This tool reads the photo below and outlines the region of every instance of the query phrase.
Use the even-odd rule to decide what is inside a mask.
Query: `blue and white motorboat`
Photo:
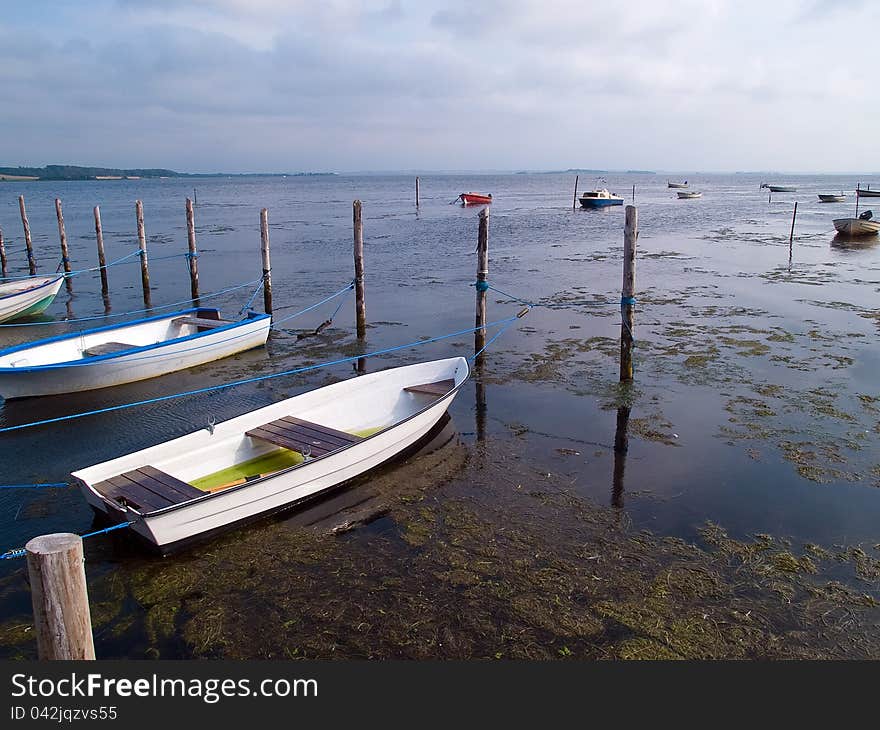
[[[598,208],[619,205],[623,204],[623,198],[612,193],[610,193],[607,189],[603,188],[583,193],[579,198],[579,202],[583,208]]]

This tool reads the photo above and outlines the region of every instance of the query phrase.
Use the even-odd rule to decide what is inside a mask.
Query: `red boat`
[[[486,195],[472,192],[462,193],[459,197],[463,205],[483,205],[492,203],[492,195],[490,194]]]

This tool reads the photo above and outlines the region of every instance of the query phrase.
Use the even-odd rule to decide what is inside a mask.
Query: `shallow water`
[[[348,490],[356,507],[325,503],[318,530],[384,513],[398,481],[424,498],[454,495],[476,482],[506,483],[552,476],[553,487],[612,510],[626,527],[701,543],[701,528],[715,522],[737,539],[763,532],[801,544],[874,546],[880,514],[880,406],[877,292],[880,288],[880,244],[839,241],[830,219],[852,215],[856,201],[821,205],[815,195],[880,182],[832,177],[785,177],[800,190],[769,199],[757,175],[688,176],[701,200],[679,200],[658,175],[608,175],[604,184],[630,199],[635,184],[640,226],[637,259],[635,381],[630,389],[617,384],[623,210],[571,210],[573,175],[422,176],[420,210],[415,210],[411,176],[221,179],[5,184],[0,189],[0,220],[13,273],[26,272],[16,195],[25,194],[40,272],[53,271],[60,257],[52,199],[61,196],[74,269],[95,265],[92,207],[100,203],[108,261],[135,249],[134,199],[144,200],[154,305],[180,301],[190,292],[184,258],[159,259],[186,250],[184,199],[195,186],[201,291],[214,291],[259,278],[259,208],[269,208],[276,318],[295,312],[344,286],[351,278],[351,200],[364,202],[368,332],[365,350],[375,350],[472,327],[477,210],[448,204],[462,190],[492,191],[489,280],[500,289],[540,305],[489,348],[483,369],[462,390],[449,412],[458,435],[440,451],[394,466]],[[70,471],[147,446],[353,373],[351,363],[253,385],[0,435],[4,483],[64,481]],[[284,324],[264,349],[151,381],[75,396],[4,403],[0,424],[10,425],[173,393],[360,353],[353,332],[353,301],[348,299],[329,329],[299,341],[295,332],[314,328],[332,313],[336,302]],[[19,547],[31,536],[56,531],[86,532],[93,518],[77,490],[0,490],[0,549]],[[380,570],[413,558],[405,521],[419,513],[399,504],[395,513],[336,537],[333,549],[358,556],[372,540],[383,542]],[[161,568],[117,538],[89,546],[89,579]],[[47,315],[86,317],[104,312],[97,275],[75,276],[72,296],[62,290]],[[368,360],[370,370],[470,352],[473,337],[466,335]],[[116,266],[109,271],[113,314],[142,308],[137,264]],[[197,551],[245,549],[264,530],[298,533],[306,520],[301,514],[268,527],[249,528]],[[138,656],[150,633],[142,628],[104,644],[107,653]],[[0,341],[7,345],[63,330],[57,326],[0,329]],[[5,590],[0,619],[27,613],[26,591]],[[183,628],[163,645],[163,656],[199,654]],[[629,405],[628,452],[614,456],[620,406]],[[489,319],[509,317],[521,307],[490,291]],[[251,294],[244,288],[212,301],[233,315]],[[522,507],[501,488],[495,508],[515,522]],[[120,615],[139,617],[149,602],[129,602]],[[791,256],[788,240],[794,201],[800,201]],[[169,570],[184,570],[190,556],[159,562]],[[5,560],[0,573],[14,581],[21,565]],[[383,498],[370,492],[372,482],[382,483]],[[481,385],[486,409],[478,407],[477,384]],[[252,571],[274,569],[255,559]]]

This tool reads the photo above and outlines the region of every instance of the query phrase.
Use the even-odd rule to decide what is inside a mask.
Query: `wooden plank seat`
[[[150,512],[202,496],[206,493],[152,466],[144,466],[93,485],[96,490],[107,497],[121,504],[131,506],[143,512]]]
[[[105,342],[83,350],[83,357],[95,357],[120,352],[126,350],[132,349],[139,346],[136,345],[118,342]]]
[[[414,393],[436,396],[440,396],[444,395],[454,388],[455,384],[454,379],[444,379],[444,380],[418,385],[404,387],[403,391]]]
[[[307,453],[314,457],[321,456],[360,441],[361,437],[291,416],[287,416],[247,431],[247,436],[265,441],[303,454]]]
[[[194,325],[200,330],[222,327],[234,323],[230,320],[216,319],[211,319],[193,316],[186,316],[174,319],[173,322],[183,325]]]

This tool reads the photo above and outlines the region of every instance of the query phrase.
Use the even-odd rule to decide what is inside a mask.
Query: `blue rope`
[[[84,412],[51,418],[29,423],[0,428],[0,433],[8,432],[65,421],[157,403],[179,398],[207,393],[247,384],[260,382],[280,377],[299,374],[330,366],[353,362],[363,358],[373,357],[432,343],[478,331],[481,327],[474,327],[435,337],[416,341],[384,349],[290,370],[245,379],[144,400],[131,403],[122,404]],[[503,325],[516,321],[518,317],[514,316],[505,319],[487,323],[484,328]]]
[[[473,284],[478,292],[485,292],[491,288],[488,281],[482,280],[478,280]]]
[[[352,281],[342,289],[320,301],[304,309],[292,314],[279,319],[273,319],[273,328],[277,328],[277,324],[292,319],[315,309],[337,297],[342,295],[349,291],[354,289],[355,283],[356,282]],[[339,304],[339,305],[334,313],[334,317],[341,307],[344,301]]]
[[[507,324],[503,327],[479,350],[475,353],[469,358],[471,361],[475,361],[478,356],[480,355],[496,340],[509,328],[514,324],[517,318],[514,318],[514,321]]]
[[[84,273],[95,272],[115,266],[124,263],[130,258],[140,255],[140,251],[137,250],[102,266],[91,267],[84,269],[67,272],[63,276],[70,278]],[[23,280],[33,278],[31,274],[26,275],[6,276],[4,280]],[[70,259],[62,258],[61,262],[55,271],[59,270],[64,263],[70,263]]]
[[[103,534],[116,530],[128,527],[135,523],[133,521],[116,524],[106,528],[85,534],[80,536],[83,539],[85,539]],[[26,554],[26,548],[15,549],[10,550],[0,555],[0,560],[13,559],[24,557]]]
[[[7,324],[0,324],[0,328],[5,327],[40,326],[64,324],[100,320],[145,313],[170,308],[175,308],[193,302],[193,298],[163,305],[156,306],[149,308],[119,313],[113,313],[80,318],[57,320],[46,322],[31,322]],[[255,280],[207,294],[198,296],[199,301],[210,299],[234,291],[251,286],[261,280]]]
[[[621,305],[635,305],[636,301],[635,297],[630,297],[622,296],[620,301]]]
[[[67,482],[59,482],[57,483],[25,484],[0,485],[0,489],[28,489],[51,488],[62,488],[70,486]]]
[[[256,298],[258,294],[265,284],[266,277],[265,275],[260,278],[259,282],[256,288],[246,304],[239,310],[239,316],[243,315],[247,311],[251,308],[251,306]]]

